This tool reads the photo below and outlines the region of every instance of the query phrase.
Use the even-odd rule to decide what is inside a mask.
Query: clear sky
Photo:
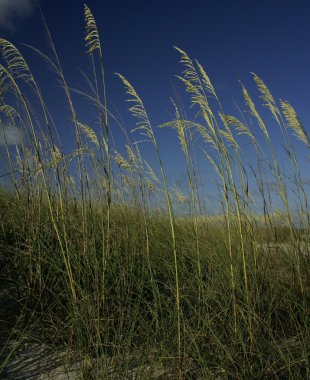
[[[144,102],[154,126],[169,120],[173,111],[169,98],[174,95],[174,86],[186,97],[185,93],[175,76],[183,70],[179,63],[179,55],[172,47],[179,46],[204,66],[228,113],[239,116],[234,105],[235,101],[244,110],[238,80],[245,84],[254,99],[258,100],[258,93],[253,85],[250,73],[254,72],[263,78],[275,97],[287,100],[295,107],[308,132],[310,119],[310,2],[306,0],[240,0],[142,1],[111,1],[89,0],[87,4],[95,16],[102,40],[111,110],[118,109],[129,131],[135,124],[127,113],[123,86],[113,73],[120,72],[134,85]],[[89,66],[84,47],[85,26],[83,12],[83,2],[79,0],[39,0],[40,5],[57,48],[67,79],[71,87],[86,88],[80,69],[88,70]],[[28,43],[46,52],[48,48],[42,22],[34,0],[0,0],[0,34],[15,44]],[[66,126],[68,114],[53,75],[41,61],[26,48],[18,44],[38,78],[45,98],[63,138],[70,145],[70,127]],[[181,182],[185,170],[179,168],[180,156],[176,134],[165,129],[156,132],[169,177]],[[301,166],[307,183],[310,179],[305,166],[309,163],[309,150],[300,148]],[[87,103],[76,100],[83,118],[89,119]],[[279,132],[273,123],[271,127],[271,137],[277,142]],[[284,165],[285,157],[280,154]]]

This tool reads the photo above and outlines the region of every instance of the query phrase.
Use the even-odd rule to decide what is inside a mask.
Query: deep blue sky
[[[87,4],[95,16],[102,39],[107,78],[108,94],[117,107],[129,129],[134,127],[134,121],[128,117],[122,83],[112,74],[119,71],[133,84],[143,100],[154,125],[169,120],[173,110],[169,99],[173,94],[173,82],[180,91],[181,86],[173,75],[181,73],[178,54],[173,48],[174,44],[183,49],[193,58],[197,58],[207,71],[228,113],[238,115],[234,106],[234,100],[243,108],[238,80],[242,80],[256,101],[258,95],[252,83],[250,72],[254,72],[264,79],[275,97],[288,100],[297,110],[308,131],[310,119],[309,109],[310,91],[310,5],[308,0],[247,0],[232,1],[226,0],[158,1],[101,1],[89,0]],[[79,71],[80,67],[87,71],[89,67],[84,47],[85,26],[82,1],[41,0],[40,4],[59,54],[67,80],[73,88],[86,85]],[[14,43],[28,43],[44,51],[48,51],[39,11],[27,12],[22,11],[8,14],[7,22],[0,17],[0,34]],[[39,81],[48,104],[64,139],[70,140],[70,133],[64,132],[64,122],[68,116],[64,103],[51,73],[29,50],[21,47]],[[181,154],[175,153],[179,146],[173,132],[161,129],[158,133],[159,142],[168,171],[168,175],[178,180],[184,171],[177,169]],[[307,158],[309,163],[309,151],[301,148],[302,167],[305,173]],[[78,102],[82,118],[88,118],[86,104]],[[273,123],[271,135],[277,141],[278,131]],[[27,3],[27,0],[9,0],[17,4]],[[187,97],[182,89],[182,96]]]

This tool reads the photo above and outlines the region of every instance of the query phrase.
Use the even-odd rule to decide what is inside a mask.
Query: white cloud
[[[28,17],[32,14],[35,8],[35,0],[0,0],[0,29],[14,30],[16,26],[16,21],[17,21],[23,18]]]
[[[17,128],[11,125],[3,126],[0,130],[0,147],[7,145],[5,144],[12,145],[20,145],[22,141],[21,142],[22,138],[21,132],[17,130]]]

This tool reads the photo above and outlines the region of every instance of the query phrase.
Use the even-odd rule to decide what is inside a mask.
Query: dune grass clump
[[[0,241],[1,289],[17,301],[21,309],[14,328],[16,341],[35,336],[51,346],[66,347],[67,353],[80,363],[78,377],[88,379],[140,378],[217,379],[305,379],[310,377],[309,365],[310,255],[308,198],[297,158],[294,137],[309,147],[309,137],[294,108],[286,101],[276,101],[262,79],[252,74],[262,101],[272,118],[264,120],[245,86],[241,85],[246,115],[243,119],[227,114],[204,68],[177,47],[184,70],[178,77],[196,115],[186,117],[184,108],[173,100],[175,117],[160,126],[174,130],[183,152],[187,185],[180,190],[168,181],[157,132],[138,93],[123,75],[117,74],[128,96],[129,110],[137,125],[131,138],[123,126],[125,146],[115,145],[112,126],[115,120],[108,107],[103,51],[95,19],[89,8],[85,6],[86,35],[85,43],[93,74],[87,78],[93,91],[85,95],[96,110],[97,127],[88,124],[79,117],[72,90],[66,80],[50,34],[51,57],[33,49],[52,65],[65,93],[75,137],[75,148],[69,152],[62,142],[34,75],[19,50],[7,40],[0,38],[0,124],[8,170],[9,186],[0,190]],[[217,215],[210,213],[206,201],[208,189],[202,185],[201,171],[204,164],[213,171],[221,210]],[[284,173],[269,130],[270,122],[281,137],[291,174]],[[143,142],[150,141],[157,164],[152,165],[143,158]],[[17,129],[21,143],[11,146],[6,136],[8,127]],[[249,162],[241,148],[243,139],[247,139],[254,153]],[[10,358],[6,357],[0,367],[3,372]],[[261,213],[257,211],[257,202],[261,204]],[[296,197],[291,201],[292,190]]]

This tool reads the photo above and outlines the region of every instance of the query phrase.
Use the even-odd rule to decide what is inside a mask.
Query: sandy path
[[[65,352],[57,351],[33,339],[26,338],[22,341],[20,340],[21,332],[15,329],[15,326],[20,312],[18,302],[11,296],[9,291],[5,290],[0,291],[0,380],[26,380],[34,379],[43,380],[47,379],[64,380],[78,379],[78,374],[76,369],[72,368],[66,371],[63,365],[65,361]]]

